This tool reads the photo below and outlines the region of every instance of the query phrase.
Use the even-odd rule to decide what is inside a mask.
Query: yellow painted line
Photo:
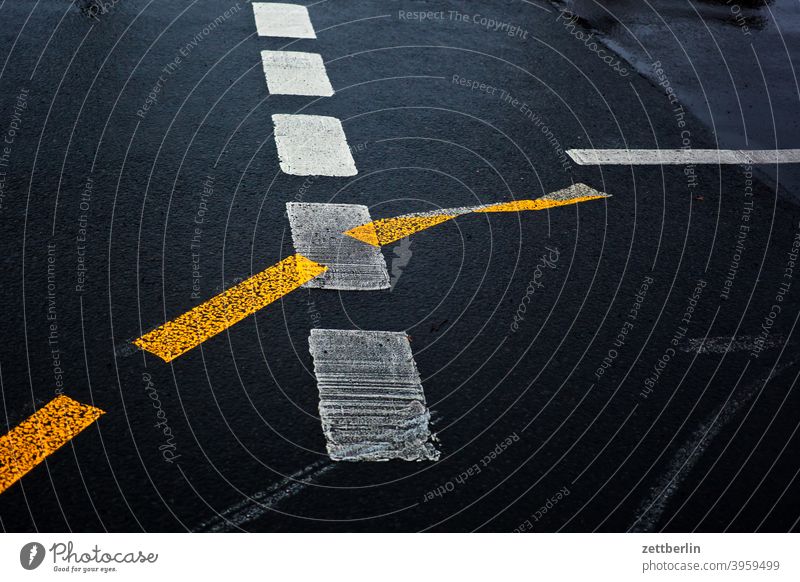
[[[57,397],[41,408],[15,428],[0,438],[0,494],[38,465],[48,456],[57,450],[98,419],[105,412],[92,406],[82,404],[62,395]]]
[[[135,340],[135,345],[158,356],[167,362],[172,361],[205,341],[325,272],[329,267],[317,263],[298,253],[235,286],[184,314]],[[573,185],[535,200],[525,200],[470,207],[444,209],[440,211],[411,214],[377,220],[348,229],[344,234],[375,247],[386,245],[464,214],[477,213],[535,211],[604,198],[609,196],[582,184]]]
[[[137,339],[133,343],[143,350],[148,351],[169,362],[304,284],[324,272],[327,268],[299,254],[295,254],[266,269]]]
[[[497,204],[475,210],[476,213],[511,212],[528,211],[537,211],[562,206],[580,203],[598,199],[606,198],[608,196],[602,195],[594,195],[592,196],[585,196],[562,200],[550,199],[546,197],[532,200],[523,200]]]
[[[361,241],[374,246],[386,245],[428,228],[455,218],[456,214],[436,214],[432,215],[418,216],[412,215],[376,220],[370,223],[356,227],[344,233]]]
[[[582,184],[576,184],[568,188],[551,193],[541,198],[532,200],[523,200],[487,205],[454,209],[444,209],[439,213],[412,214],[376,220],[370,223],[358,226],[345,232],[345,234],[373,246],[383,246],[462,215],[474,213],[489,213],[537,211],[611,197],[609,195],[595,190]],[[585,195],[575,195],[584,192],[592,192]]]

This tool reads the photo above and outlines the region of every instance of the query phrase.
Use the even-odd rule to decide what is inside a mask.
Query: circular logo
[[[30,542],[23,546],[20,552],[20,562],[23,568],[27,570],[33,570],[40,566],[45,557],[45,549],[43,545],[37,542]]]

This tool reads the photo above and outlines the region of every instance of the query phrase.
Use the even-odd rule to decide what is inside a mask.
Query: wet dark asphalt
[[[770,339],[785,338],[756,358],[746,352],[694,354],[675,349],[648,398],[641,397],[645,382],[670,348],[700,279],[705,282],[685,337],[757,336],[776,301],[800,218],[797,202],[755,177],[748,233],[728,299],[720,298],[743,223],[747,177],[744,167],[698,167],[693,189],[683,167],[563,167],[555,147],[680,147],[686,129],[695,148],[716,147],[712,132],[690,113],[681,129],[662,90],[635,73],[622,78],[557,22],[557,7],[543,2],[323,2],[309,7],[317,40],[258,39],[248,3],[207,34],[202,29],[236,3],[202,1],[169,3],[121,0],[105,10],[59,1],[3,4],[2,132],[7,130],[20,89],[30,92],[11,151],[2,209],[4,331],[0,348],[4,431],[57,394],[52,349],[59,349],[65,395],[104,409],[107,415],[0,496],[0,527],[7,531],[191,531],[254,495],[270,506],[237,525],[251,531],[624,531],[631,529],[679,531],[785,531],[798,528],[796,347],[799,285],[796,276],[772,323]],[[373,216],[538,196],[582,181],[615,197],[538,214],[465,217],[415,236],[400,257],[391,246],[383,254],[399,275],[392,292],[350,293],[299,290],[169,365],[129,347],[132,339],[194,306],[192,253],[199,251],[200,295],[204,299],[293,252],[283,209],[290,200],[368,204]],[[327,462],[307,341],[310,327],[408,330],[443,456],[438,463],[335,464]],[[304,178],[280,173],[269,116],[293,111],[341,118],[360,173],[354,178]],[[321,53],[337,93],[331,98],[268,96],[258,51],[282,48]],[[638,316],[608,371],[595,378],[643,284],[652,278]],[[510,326],[542,256],[557,248],[557,266],[545,269],[516,334]],[[450,18],[449,11],[491,17],[526,31],[525,39]],[[57,345],[49,342],[48,244],[55,263]],[[86,285],[77,291],[80,213],[86,212]],[[399,11],[445,11],[444,19],[422,22],[400,18]],[[454,75],[498,88],[495,93],[454,84]],[[302,487],[281,481],[308,466],[311,480]],[[163,70],[199,33],[200,39],[168,75]],[[529,106],[541,125],[503,98],[502,91]],[[157,103],[136,115],[163,75]],[[491,452],[511,434],[520,438],[492,459]],[[202,209],[201,237],[192,250],[195,220]],[[80,208],[90,180],[89,211]]]

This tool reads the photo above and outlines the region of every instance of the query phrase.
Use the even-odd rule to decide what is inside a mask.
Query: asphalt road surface
[[[691,57],[711,50],[713,34],[699,35],[681,53],[657,24],[646,31],[663,42],[643,44],[663,66],[645,70],[592,14],[577,18],[545,0],[504,2],[333,0],[307,4],[316,39],[258,36],[251,4],[241,1],[43,0],[0,3],[0,131],[3,135],[0,222],[3,249],[0,434],[5,434],[60,394],[106,412],[0,494],[0,529],[7,531],[797,531],[800,517],[798,354],[800,207],[775,165],[577,165],[564,151],[576,148],[745,148],[745,143],[723,143],[697,108],[688,78],[718,78],[716,65],[693,70]],[[391,291],[296,290],[169,363],[132,345],[136,338],[294,253],[286,202],[366,204],[373,218],[540,197],[576,183],[585,184],[612,197],[538,212],[465,215],[383,248]],[[328,457],[308,339],[311,328],[406,332],[420,375],[440,456],[437,461],[337,462]],[[274,114],[316,114],[340,119],[358,172],[355,176],[292,175],[281,171],[271,120]],[[318,52],[335,92],[331,97],[269,94],[262,65],[261,50]],[[796,73],[788,61],[753,73],[752,82],[781,94],[797,112]],[[739,35],[724,48],[773,63],[782,53],[751,40],[775,22],[742,34],[740,21],[725,17],[720,25]],[[762,148],[798,148],[797,135],[777,122]],[[749,18],[771,8],[747,2]],[[768,108],[769,97],[743,107]],[[800,19],[796,3],[786,18]]]

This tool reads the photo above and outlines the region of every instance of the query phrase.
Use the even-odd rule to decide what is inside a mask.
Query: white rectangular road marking
[[[259,36],[294,38],[306,38],[315,39],[316,35],[306,7],[301,5],[280,3],[253,2],[253,8],[257,31]]]
[[[336,461],[382,461],[392,459],[401,459],[410,461],[437,460],[440,452],[433,445],[429,425],[430,414],[427,408],[423,390],[407,336],[403,333],[374,331],[330,330],[312,329],[309,341],[320,397],[319,411],[330,457]]]
[[[705,149],[643,149],[637,150],[615,149],[573,149],[566,152],[578,165],[677,165],[700,164],[783,164],[800,163],[800,149],[766,150],[727,150]]]
[[[281,168],[286,174],[305,176],[315,175],[330,176],[352,176],[358,173],[340,121],[333,117],[305,115],[277,114],[272,116],[275,127],[275,137]]]
[[[287,203],[287,211],[295,249],[306,257],[328,267],[324,273],[306,283],[304,287],[338,290],[377,290],[390,288],[390,279],[381,249],[344,234],[347,230],[372,221],[367,207],[362,205],[314,203]]]
[[[263,68],[270,94],[317,96],[331,96],[335,93],[328,77],[322,58],[319,54],[313,53],[286,51],[265,51],[261,52]]]

